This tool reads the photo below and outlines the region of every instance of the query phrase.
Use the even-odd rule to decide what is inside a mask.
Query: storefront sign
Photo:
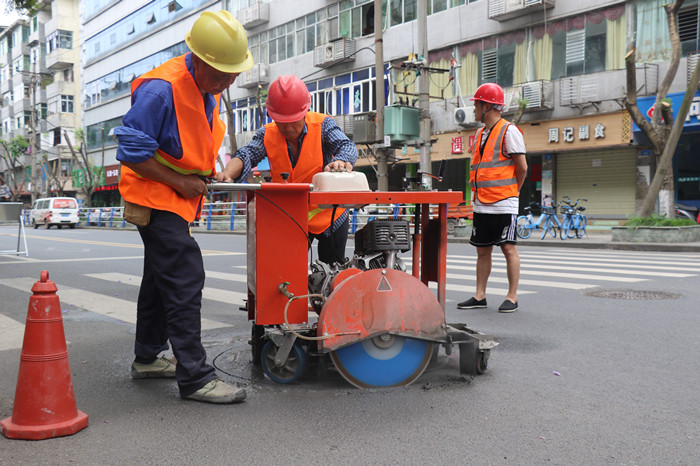
[[[577,127],[571,126],[566,126],[561,129],[561,137],[560,135],[560,127],[553,127],[548,129],[548,143],[558,143],[562,142],[569,143],[573,143],[577,139],[580,141],[585,141],[590,139],[591,132],[589,124],[584,124]],[[605,138],[605,126],[601,123],[597,123],[593,129],[593,139],[601,139]]]
[[[119,183],[119,172],[120,164],[116,164],[114,165],[105,166],[105,185],[113,185]]]
[[[451,153],[454,154],[462,154],[463,152],[463,139],[462,135],[457,137],[453,137],[451,140]]]
[[[696,131],[700,130],[700,91],[698,91],[691,102],[688,113],[684,124],[683,131]],[[637,103],[640,111],[650,122],[653,115],[656,96],[650,96],[637,99]],[[685,95],[682,91],[681,93],[674,93],[667,96],[671,101],[672,109],[674,118],[678,118],[678,113]],[[633,132],[641,132],[641,129],[634,123],[633,128]]]

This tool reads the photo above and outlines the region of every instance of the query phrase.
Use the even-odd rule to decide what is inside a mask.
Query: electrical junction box
[[[419,108],[406,106],[386,106],[384,113],[384,135],[390,137],[392,145],[396,143],[402,143],[412,140],[416,140],[420,137],[419,118]]]

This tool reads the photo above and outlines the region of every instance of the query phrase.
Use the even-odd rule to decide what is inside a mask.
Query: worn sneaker
[[[506,299],[499,308],[499,312],[504,313],[509,313],[514,312],[518,310],[518,305],[517,300],[514,304],[511,300]]]
[[[175,378],[176,374],[176,367],[174,363],[162,355],[153,362],[149,364],[144,364],[136,362],[132,362],[131,375],[133,379],[152,378]]]
[[[237,388],[226,383],[222,380],[217,378],[211,381],[192,394],[185,397],[187,399],[211,403],[222,404],[228,404],[242,402],[246,397],[246,391],[241,388]]]
[[[461,309],[487,308],[487,302],[485,298],[480,300],[478,300],[472,297],[466,301],[458,303],[457,308]]]

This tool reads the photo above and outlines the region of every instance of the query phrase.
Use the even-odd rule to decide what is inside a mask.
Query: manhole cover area
[[[623,289],[598,289],[596,290],[588,291],[583,293],[584,295],[593,297],[613,299],[636,300],[656,300],[679,299],[683,295],[661,291],[645,290]]]

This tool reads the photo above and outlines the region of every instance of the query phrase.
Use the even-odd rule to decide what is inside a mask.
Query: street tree
[[[55,191],[57,196],[63,196],[66,182],[67,182],[67,177],[60,177],[61,169],[61,160],[59,159],[52,162],[48,160],[48,156],[45,152],[42,156],[42,167],[44,172],[48,176],[50,183],[50,191]]]
[[[684,0],[674,0],[673,3],[663,5],[666,14],[668,30],[671,44],[671,59],[666,73],[658,89],[651,120],[647,120],[638,108],[637,101],[636,62],[636,46],[632,37],[629,38],[626,59],[626,92],[624,103],[633,120],[648,139],[657,162],[654,176],[640,211],[640,216],[647,217],[652,214],[658,201],[659,207],[659,214],[673,217],[674,183],[672,169],[672,160],[688,111],[690,103],[698,88],[698,76],[699,61],[687,90],[676,120],[674,121],[671,101],[666,97],[678,70],[681,57],[681,43],[678,25],[678,12]]]
[[[99,184],[100,178],[104,176],[104,166],[98,167],[90,163],[90,159],[87,153],[86,144],[84,138],[84,132],[81,128],[77,128],[75,134],[76,141],[80,143],[75,149],[67,133],[64,129],[64,137],[70,150],[74,167],[78,170],[77,175],[79,178],[77,184],[74,180],[74,186],[79,185],[81,191],[85,196],[85,201],[86,207],[92,207],[92,196],[96,188]]]
[[[22,161],[22,157],[26,154],[30,142],[20,135],[9,141],[0,138],[0,145],[3,149],[0,152],[0,160],[2,160],[7,170],[2,178],[4,183],[10,190],[10,197],[13,202],[19,200],[22,188],[26,179],[26,170],[25,165]]]

